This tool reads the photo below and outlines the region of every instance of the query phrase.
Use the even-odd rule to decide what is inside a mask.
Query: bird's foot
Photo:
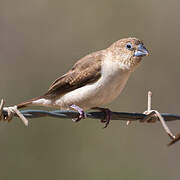
[[[77,111],[78,111],[79,114],[77,118],[71,120],[74,122],[78,122],[82,119],[85,119],[86,117],[86,115],[84,111],[83,112],[83,108],[82,110],[79,106],[73,104],[73,105],[70,106],[71,108]]]
[[[105,125],[103,128],[105,128],[109,125],[111,118],[112,113],[110,109],[107,108],[95,107],[91,109],[93,109],[98,110],[105,113],[105,118],[101,120],[101,122],[106,124]]]

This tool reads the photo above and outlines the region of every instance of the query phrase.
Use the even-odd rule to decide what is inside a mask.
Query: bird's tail
[[[28,100],[16,105],[18,109],[23,108],[28,106],[33,105],[33,102],[42,98],[44,97],[42,96],[38,96],[40,97],[31,98],[33,99]]]

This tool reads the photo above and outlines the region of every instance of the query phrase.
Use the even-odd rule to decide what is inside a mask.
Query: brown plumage
[[[92,83],[96,81],[100,78],[101,74],[101,59],[102,53],[100,50],[99,52],[93,53],[79,60],[72,68],[72,69],[62,76],[54,81],[51,85],[48,91],[44,96],[47,98],[52,98],[63,95],[63,94],[73,90],[77,88],[79,88],[87,84]],[[93,62],[96,61],[96,63]]]
[[[43,95],[29,100],[21,103],[17,105],[18,108],[22,108],[27,106],[28,105],[32,104],[32,102],[41,98],[54,99],[63,95],[64,94],[77,88],[79,88],[87,84],[92,83],[96,81],[100,78],[101,74],[101,61],[102,51],[98,51],[100,52],[93,53],[89,55],[88,55],[76,62],[70,71],[58,78],[51,84],[48,90],[48,92]],[[93,62],[96,61],[96,63]]]
[[[88,55],[76,62],[72,69],[54,81],[47,92],[43,95],[39,97],[34,98],[19,104],[16,106],[19,108],[25,107],[29,105],[35,105],[57,107],[65,109],[68,109],[70,105],[74,104],[83,108],[88,109],[97,106],[106,104],[110,102],[118,96],[123,88],[130,74],[140,62],[143,56],[147,55],[148,52],[141,41],[135,38],[126,38],[118,41],[114,43],[107,49],[95,52]]]

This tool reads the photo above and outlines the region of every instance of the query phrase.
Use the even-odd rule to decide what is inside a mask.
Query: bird
[[[124,38],[117,41],[110,45],[108,48],[91,53],[82,58],[75,63],[69,71],[55,80],[50,86],[46,93],[41,96],[36,97],[16,105],[18,109],[30,106],[40,106],[51,107],[66,110],[74,110],[78,112],[78,117],[73,121],[77,122],[86,117],[85,112],[87,110],[94,109],[102,111],[105,113],[105,119],[101,122],[106,123],[104,127],[107,127],[110,121],[111,117],[111,110],[107,108],[103,108],[99,106],[104,106],[110,103],[119,96],[125,86],[128,79],[131,74],[141,62],[143,57],[149,55],[149,52],[144,45],[142,41],[134,37],[130,37],[128,38]]]

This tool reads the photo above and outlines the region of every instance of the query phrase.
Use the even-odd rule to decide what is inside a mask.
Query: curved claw
[[[79,113],[78,117],[74,119],[71,120],[74,122],[78,122],[82,119],[85,119],[86,117],[85,112],[83,111],[80,113]]]
[[[95,107],[91,109],[94,109],[99,110],[105,113],[105,119],[102,119],[101,122],[106,124],[105,125],[103,128],[105,128],[109,125],[111,118],[112,114],[111,110],[107,108]]]
[[[85,119],[86,117],[86,115],[84,111],[83,112],[83,108],[82,110],[79,106],[73,104],[73,105],[70,106],[71,108],[77,111],[78,111],[79,114],[77,118],[71,120],[74,122],[78,122],[82,119]]]

